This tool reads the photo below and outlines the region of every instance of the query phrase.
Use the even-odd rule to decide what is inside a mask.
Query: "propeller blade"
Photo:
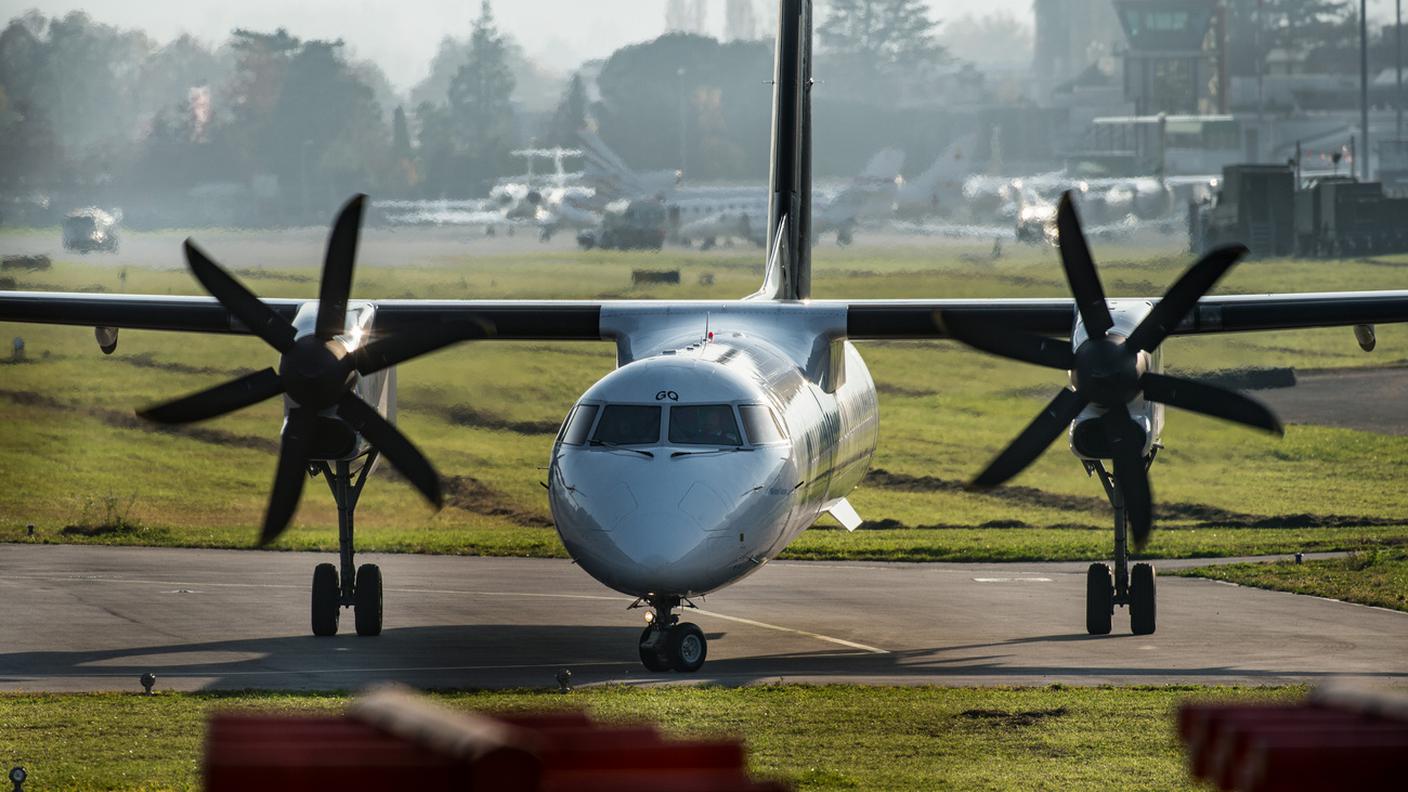
[[[286,352],[293,345],[295,334],[292,324],[268,306],[215,263],[188,238],[184,246],[188,264],[194,275],[202,284],[230,313],[250,330],[279,352]]]
[[[1057,210],[1058,242],[1063,267],[1079,312],[1089,336],[1093,338],[1102,336],[1114,325],[1106,303],[1106,298],[1087,244],[1069,191],[1062,194]]]
[[[1151,352],[1180,324],[1196,304],[1237,261],[1249,251],[1243,245],[1228,245],[1210,251],[1191,266],[1168,290],[1125,342],[1133,348]]]
[[[284,392],[282,382],[275,369],[267,368],[262,370],[181,398],[139,410],[136,414],[145,419],[164,424],[178,424],[195,422],[219,416],[259,402]]]
[[[1125,406],[1110,409],[1103,418],[1111,441],[1116,483],[1122,493],[1127,521],[1134,540],[1134,547],[1141,550],[1146,543],[1152,530],[1152,493],[1143,454],[1145,434],[1141,427],[1134,421]]]
[[[261,546],[267,545],[281,535],[287,527],[297,507],[308,471],[308,455],[314,432],[314,413],[303,409],[291,409],[288,414],[282,436],[274,484],[259,542]]]
[[[372,407],[352,393],[347,395],[339,402],[338,413],[355,430],[363,436],[438,509],[443,506],[439,476],[425,456],[394,426]]]
[[[345,204],[336,220],[328,242],[320,285],[318,314],[316,321],[316,336],[322,340],[328,340],[345,331],[347,307],[350,291],[366,195],[358,194]]]
[[[1074,355],[1069,341],[1007,329],[997,324],[959,315],[941,313],[940,317],[944,328],[952,338],[977,349],[1003,357],[1061,370],[1070,370],[1074,365]]]
[[[1237,392],[1187,379],[1149,372],[1142,377],[1141,386],[1146,399],[1182,409],[1246,425],[1280,435],[1284,434],[1283,426],[1277,417],[1267,406],[1256,400]]]
[[[374,341],[358,349],[355,354],[355,364],[359,373],[365,376],[419,356],[459,342],[487,338],[493,336],[493,327],[486,322],[478,319],[445,323],[427,322],[421,327],[411,326],[390,337]]]
[[[979,488],[995,487],[1016,475],[1033,462],[1067,427],[1087,404],[1086,400],[1072,389],[1064,388],[1057,395],[1014,441],[995,458],[984,471],[973,480],[972,486]]]

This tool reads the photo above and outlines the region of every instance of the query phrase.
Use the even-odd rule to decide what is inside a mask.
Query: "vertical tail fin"
[[[769,249],[780,249],[785,257],[781,267],[786,279],[781,290],[783,299],[807,299],[810,295],[810,244],[812,232],[811,201],[811,164],[812,0],[779,0],[779,16],[775,55],[768,227]]]

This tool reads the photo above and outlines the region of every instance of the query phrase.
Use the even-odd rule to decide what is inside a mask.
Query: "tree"
[[[927,4],[922,0],[831,0],[826,13],[817,29],[817,36],[825,51],[818,60],[825,58],[827,79],[836,81],[858,95],[891,94],[890,86],[900,83],[912,83],[946,60],[946,53],[936,38],[937,22],[930,18]]]
[[[742,178],[762,172],[767,163],[770,109],[769,90],[760,84],[760,76],[771,74],[772,43],[739,41],[724,43],[703,36],[675,33],[615,51],[603,66],[597,80],[602,100],[591,108],[603,140],[637,169],[687,169],[687,179]],[[681,143],[687,148],[682,158]]]
[[[547,137],[548,143],[555,146],[574,147],[579,145],[578,132],[587,126],[587,99],[584,84],[579,73],[574,73],[571,78],[551,121]]]
[[[456,185],[452,173],[456,163],[455,138],[453,125],[445,108],[433,102],[424,101],[417,106],[416,113],[419,129],[417,158],[419,163],[418,173],[425,174],[420,184],[423,197],[432,198],[448,197]],[[462,190],[458,194],[467,192]]]
[[[349,192],[372,191],[388,161],[389,154],[381,112],[372,88],[358,78],[341,54],[342,41],[304,41],[288,63],[279,95],[260,141],[259,153],[269,170],[277,175],[287,194],[294,188],[308,194],[308,210],[337,202]]]
[[[1226,6],[1228,18],[1228,68],[1232,77],[1252,77],[1264,66],[1265,56],[1272,50],[1277,49],[1307,58],[1306,68],[1313,70],[1339,70],[1332,63],[1339,61],[1347,41],[1355,50],[1346,57],[1357,59],[1357,14],[1352,0],[1231,0]]]
[[[466,171],[463,176],[472,183],[492,177],[509,165],[514,121],[512,98],[515,82],[509,65],[506,41],[495,26],[490,0],[483,0],[479,18],[475,21],[467,59],[460,67],[449,86],[448,109],[457,134],[458,149],[465,159]]]

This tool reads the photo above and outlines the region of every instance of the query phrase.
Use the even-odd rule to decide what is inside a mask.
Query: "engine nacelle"
[[[1089,403],[1072,423],[1069,432],[1069,444],[1072,451],[1078,458],[1091,460],[1112,458],[1108,431],[1102,419],[1108,408]],[[1159,444],[1164,421],[1164,408],[1162,404],[1146,401],[1140,392],[1125,404],[1132,419],[1144,431],[1143,454],[1147,456],[1154,445]],[[1109,335],[1128,337],[1154,306],[1147,300],[1112,299],[1107,301],[1114,324]],[[1157,348],[1152,352],[1140,352],[1138,365],[1141,373],[1145,371],[1162,373],[1162,352]],[[1077,311],[1072,336],[1073,349],[1077,350],[1090,339]],[[1076,387],[1077,383],[1074,372],[1071,373],[1071,386]]]
[[[319,412],[315,427],[310,458],[331,461],[354,459],[367,453],[372,446],[337,414],[336,406]],[[396,417],[396,383],[395,366],[365,376],[354,374],[352,392],[394,424]],[[374,339],[376,307],[373,303],[352,301],[348,305],[346,331],[335,338],[350,354]],[[315,300],[301,305],[293,321],[297,338],[314,335],[319,303]],[[285,419],[289,410],[297,405],[285,396],[284,403]]]

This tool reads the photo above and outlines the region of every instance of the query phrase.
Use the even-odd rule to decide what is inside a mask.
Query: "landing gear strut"
[[[1128,535],[1124,498],[1112,474],[1108,472],[1099,460],[1085,462],[1088,473],[1098,476],[1109,498],[1114,514],[1114,568],[1112,581],[1110,565],[1102,563],[1091,564],[1087,572],[1086,603],[1086,631],[1093,636],[1111,633],[1113,612],[1116,606],[1129,606],[1132,633],[1136,635],[1154,634],[1156,625],[1156,576],[1153,564],[1137,563],[1130,568],[1128,554]],[[1152,453],[1146,463],[1152,463]]]
[[[707,655],[707,641],[701,629],[693,623],[679,621],[673,610],[681,604],[678,596],[652,596],[645,598],[645,603],[653,610],[648,624],[641,634],[639,645],[639,653],[642,664],[650,671],[661,672],[672,670],[685,673],[696,672],[703,664]]]
[[[377,457],[377,451],[369,452],[358,469],[354,472],[350,461],[316,462],[313,468],[325,478],[336,502],[338,511],[340,570],[331,563],[319,564],[314,570],[311,604],[312,632],[319,637],[337,634],[341,607],[354,607],[356,633],[362,636],[378,636],[382,628],[382,578],[378,565],[366,563],[357,569],[354,560],[354,511],[368,475]]]

